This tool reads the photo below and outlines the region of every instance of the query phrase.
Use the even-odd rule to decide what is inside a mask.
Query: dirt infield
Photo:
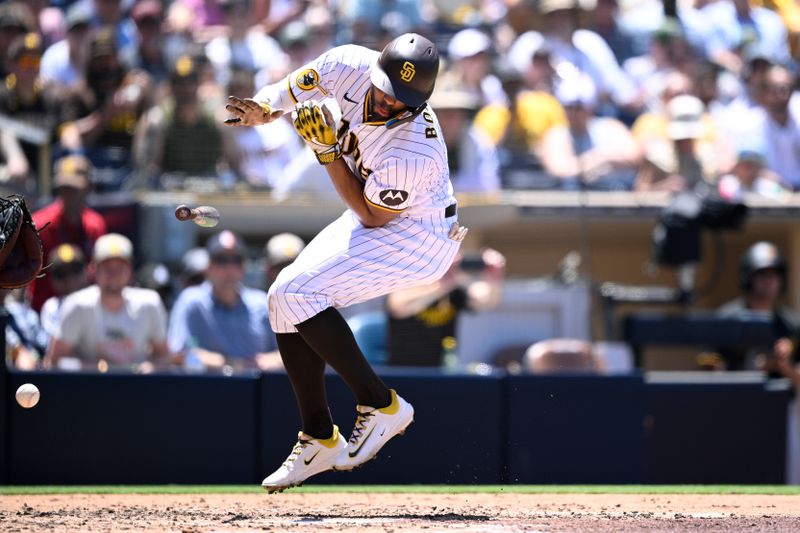
[[[287,492],[282,494],[126,495],[50,495],[0,496],[0,530],[7,533],[100,531],[107,532],[165,532],[194,533],[266,531],[299,533],[329,531],[338,533],[409,532],[542,532],[721,531],[778,532],[800,531],[800,495],[707,495],[545,494],[324,494]]]

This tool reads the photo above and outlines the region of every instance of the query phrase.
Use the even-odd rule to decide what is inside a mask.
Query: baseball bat
[[[199,226],[208,228],[215,227],[219,222],[219,213],[216,208],[209,206],[198,206],[193,208],[186,205],[179,205],[175,210],[175,217],[180,221],[188,221],[190,220]]]

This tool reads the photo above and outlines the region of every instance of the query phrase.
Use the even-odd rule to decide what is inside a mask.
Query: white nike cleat
[[[279,491],[302,484],[307,479],[317,474],[333,469],[333,465],[336,458],[347,446],[346,440],[340,437],[338,427],[334,425],[332,438],[324,439],[317,439],[303,433],[302,431],[298,433],[298,440],[290,454],[280,467],[262,482],[262,487],[271,493]]]
[[[383,408],[375,408],[361,405],[357,405],[358,416],[353,431],[345,449],[337,457],[334,464],[334,470],[350,470],[374,458],[382,447],[392,438],[397,435],[402,434],[413,421],[414,410],[412,406],[401,397],[392,388],[391,393],[392,400],[390,405]]]

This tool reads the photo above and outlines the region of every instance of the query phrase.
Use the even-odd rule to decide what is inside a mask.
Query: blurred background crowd
[[[49,179],[55,159],[66,154],[82,154],[90,160],[93,191],[255,188],[285,196],[298,191],[333,194],[286,121],[255,129],[227,130],[220,127],[226,95],[249,96],[338,44],[355,43],[378,49],[399,33],[415,30],[432,38],[442,51],[442,72],[430,105],[438,112],[448,146],[456,192],[494,192],[502,189],[683,190],[704,182],[732,195],[744,189],[779,201],[800,186],[800,140],[797,124],[800,102],[795,94],[800,7],[792,1],[753,0],[261,0],[32,0],[0,2],[0,53],[4,85],[0,91],[2,188],[35,196],[50,193]]]
[[[265,291],[276,271],[302,250],[303,240],[289,234],[248,249],[237,234],[223,231],[188,253],[178,267],[138,262],[133,238],[87,205],[87,197],[151,191],[265,191],[278,200],[305,193],[325,202],[337,196],[324,172],[285,119],[257,128],[222,128],[226,95],[249,97],[338,44],[356,43],[379,50],[393,37],[411,30],[435,40],[444,61],[431,102],[445,134],[455,193],[493,194],[515,190],[661,191],[668,193],[703,189],[733,200],[748,192],[781,205],[800,188],[800,100],[796,89],[800,3],[781,0],[144,0],[28,0],[0,2],[0,193],[22,193],[36,207],[50,269],[27,290],[6,296],[6,307],[15,319],[8,337],[12,362],[21,367],[131,367],[144,371],[162,364],[194,369],[236,367],[271,369],[281,367],[266,320]],[[386,302],[386,319],[373,327],[391,328],[377,362],[435,366],[446,365],[459,311],[493,306],[504,275],[505,257],[486,248],[477,257],[463,257],[450,276],[424,294],[397,295]],[[527,355],[571,353],[582,366],[593,367],[591,348],[583,345],[540,346]],[[248,262],[257,261],[264,279],[248,279],[252,289],[241,290]],[[761,270],[777,271],[785,284],[786,267],[766,262]],[[427,341],[418,335],[420,328],[437,329]],[[428,345],[435,353],[419,361]]]

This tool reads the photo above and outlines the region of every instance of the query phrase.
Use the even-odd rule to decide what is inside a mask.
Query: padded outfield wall
[[[416,406],[415,425],[381,451],[379,459],[352,473],[328,473],[317,477],[314,483],[420,483],[481,484],[508,483],[782,483],[784,479],[785,423],[789,390],[764,383],[729,384],[649,382],[639,375],[621,377],[573,376],[441,375],[435,371],[384,371],[381,376]],[[286,457],[300,427],[294,400],[285,374],[259,374],[231,377],[219,376],[29,373],[0,371],[0,484],[256,484]],[[347,436],[355,419],[354,400],[338,376],[328,376],[328,390],[334,418]],[[41,402],[34,409],[23,409],[14,402],[13,391],[26,381],[34,383],[42,390]]]

